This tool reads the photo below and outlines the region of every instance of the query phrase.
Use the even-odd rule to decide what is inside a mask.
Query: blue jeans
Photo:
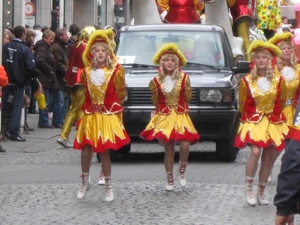
[[[46,109],[44,110],[39,110],[39,119],[38,126],[45,126],[50,125],[49,123],[48,114],[49,112],[53,112],[52,125],[59,125],[63,123],[63,113],[62,113],[64,101],[62,92],[63,91],[44,88],[44,92],[46,101]]]
[[[9,120],[8,126],[6,131],[10,133],[14,137],[20,134],[20,125],[22,110],[24,91],[24,87],[20,87],[16,85],[9,85],[3,88],[2,107],[5,108],[7,103],[8,98],[11,94],[13,97],[13,109],[10,115]]]

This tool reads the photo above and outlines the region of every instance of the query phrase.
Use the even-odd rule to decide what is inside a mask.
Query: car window
[[[134,64],[153,65],[152,58],[159,48],[167,43],[172,43],[176,44],[186,57],[188,63],[193,63],[213,66],[224,67],[225,63],[222,45],[221,38],[218,32],[213,32],[205,31],[201,32],[181,31],[173,31],[175,32],[165,31],[137,32],[131,31],[133,32],[121,32],[117,44],[116,54],[121,64]]]

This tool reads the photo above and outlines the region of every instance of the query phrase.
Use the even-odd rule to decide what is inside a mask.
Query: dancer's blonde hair
[[[172,78],[174,79],[178,79],[180,76],[180,72],[179,61],[180,63],[179,57],[175,54],[165,54],[161,56],[159,63],[159,71],[158,73],[161,78],[166,76],[163,66],[163,63],[166,58],[170,57],[170,58],[175,60],[176,67],[171,75]]]
[[[101,46],[105,48],[107,54],[106,63],[106,67],[110,69],[114,68],[113,67],[113,61],[110,57],[111,53],[111,49],[109,45],[107,43],[103,42],[97,42],[91,46],[90,52],[93,54],[95,50],[98,46]],[[93,69],[97,69],[98,68],[98,64],[97,60],[95,56],[93,56],[91,60],[91,66]]]
[[[268,50],[261,48],[263,49],[257,49],[251,53],[250,58],[251,56],[251,60],[253,63],[253,60],[256,54],[261,53],[266,54],[269,60],[267,67],[266,73],[266,77],[271,80],[273,78],[274,70],[272,62],[273,56]],[[254,62],[251,72],[252,78],[254,79],[258,77],[258,73],[257,72],[258,70],[256,65]]]

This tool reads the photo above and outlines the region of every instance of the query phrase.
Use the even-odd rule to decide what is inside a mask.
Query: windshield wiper
[[[192,62],[187,62],[185,67],[188,66],[192,66],[190,67],[197,66],[202,66],[218,70],[221,70],[221,67],[220,66],[216,66],[204,64]]]
[[[123,66],[130,66],[134,68],[156,68],[157,66],[147,64],[133,63],[131,64],[123,64]]]

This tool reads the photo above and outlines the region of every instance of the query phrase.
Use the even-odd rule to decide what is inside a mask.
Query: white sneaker
[[[68,139],[64,139],[60,136],[57,141],[57,143],[66,148],[72,148],[73,147],[73,143],[72,145]]]
[[[100,177],[98,183],[98,185],[104,185],[105,184],[105,180],[104,175],[103,173],[100,173]]]
[[[178,172],[179,180],[179,184],[183,187],[185,187],[187,183],[186,179],[184,175],[185,175],[186,165],[188,164],[184,163],[180,163],[180,165],[177,171]]]
[[[173,185],[167,184],[165,187],[166,190],[169,191],[173,191],[174,190],[174,186]]]
[[[185,177],[179,176],[179,184],[183,187],[185,187],[187,183]]]
[[[78,200],[82,200],[85,196],[87,192],[89,189],[89,182],[85,179],[84,175],[81,176],[82,179],[82,183],[80,189],[77,194],[77,198]]]
[[[166,190],[169,191],[173,191],[174,189],[173,182],[174,184],[173,173],[171,172],[167,172],[167,183],[165,187]]]
[[[114,194],[112,188],[108,189],[106,191],[106,196],[105,201],[109,202],[114,200]]]

